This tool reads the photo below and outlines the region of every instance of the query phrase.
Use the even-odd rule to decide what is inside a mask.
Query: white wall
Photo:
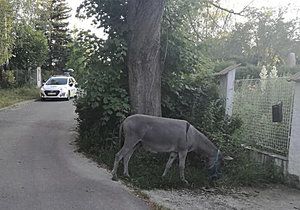
[[[226,108],[225,106],[226,112],[225,110],[226,115],[231,116],[232,116],[233,109],[234,91],[234,87],[235,77],[236,69],[229,71],[227,75],[227,83],[226,90],[227,94],[226,95]]]
[[[300,82],[297,82],[295,86],[295,92],[294,101],[293,114],[292,121],[291,134],[289,150],[289,155],[288,170],[289,174],[295,175],[299,177],[300,177]]]
[[[37,86],[38,88],[41,87],[42,83],[41,68],[42,67],[38,67],[36,71],[37,71],[36,75],[37,79],[36,77]]]

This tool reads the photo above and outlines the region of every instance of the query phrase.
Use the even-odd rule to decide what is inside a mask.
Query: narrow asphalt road
[[[76,124],[74,108],[72,101],[54,101],[44,102],[36,101],[24,103],[8,109],[0,110],[0,209],[7,210],[28,210],[45,210],[92,209],[126,210],[143,209],[148,209],[147,205],[141,200],[132,195],[126,188],[119,183],[111,181],[111,177],[109,173],[81,155],[75,152],[74,140],[76,136],[75,128]]]

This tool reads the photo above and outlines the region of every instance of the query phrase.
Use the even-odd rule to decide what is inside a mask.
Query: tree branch
[[[254,0],[252,0],[249,4],[244,7],[240,12],[236,12],[233,10],[232,9],[230,10],[226,8],[222,7],[219,5],[211,1],[208,1],[208,3],[215,7],[219,9],[235,15],[243,16],[242,12],[243,14],[245,11],[249,6],[250,5],[252,4]]]
[[[195,26],[192,21],[192,19],[190,15],[189,10],[187,14],[189,21],[190,25],[195,34],[198,41],[200,40],[203,41],[203,38],[199,34]]]

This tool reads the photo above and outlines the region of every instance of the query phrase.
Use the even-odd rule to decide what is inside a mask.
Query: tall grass
[[[173,165],[166,177],[162,178],[161,176],[164,170],[169,154],[163,153],[154,154],[146,151],[141,148],[134,153],[129,163],[129,172],[132,178],[122,177],[123,169],[122,160],[118,169],[119,178],[133,186],[142,189],[180,189],[182,188],[197,189],[204,187],[216,187],[223,188],[243,186],[261,186],[262,184],[282,182],[282,177],[275,167],[255,162],[251,157],[251,153],[240,145],[239,139],[242,137],[236,133],[233,137],[234,145],[227,146],[226,150],[231,150],[233,161],[226,162],[223,168],[223,174],[222,178],[215,182],[211,183],[208,178],[207,165],[207,159],[197,156],[193,153],[189,153],[186,162],[185,176],[191,185],[187,185],[179,180],[178,160],[174,161]],[[100,131],[96,129],[80,135],[77,142],[80,150],[96,161],[102,166],[110,170],[112,169],[115,155],[121,147],[117,143],[118,139],[114,139],[116,142],[115,146],[111,147],[107,145],[103,146],[103,138]]]
[[[33,87],[22,87],[20,88],[1,89],[0,90],[0,108],[6,107],[22,101],[31,99],[35,99],[39,97],[39,92],[37,88]]]

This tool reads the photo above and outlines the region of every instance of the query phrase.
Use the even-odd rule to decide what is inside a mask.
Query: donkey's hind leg
[[[167,163],[164,171],[162,175],[162,177],[165,177],[167,173],[172,165],[172,164],[176,158],[177,157],[177,153],[175,152],[171,152]]]
[[[125,141],[123,147],[121,149],[115,156],[114,166],[112,172],[112,176],[113,174],[112,180],[118,180],[117,175],[117,171],[119,163],[123,158],[126,163],[127,161],[127,166],[130,158],[128,160],[128,153],[131,153],[130,157],[134,151],[135,149],[135,147],[138,143],[137,139],[136,141]]]
[[[119,163],[127,152],[128,152],[129,149],[123,146],[119,152],[117,153],[116,153],[115,157],[114,166],[112,172],[112,176],[113,174],[112,180],[116,181],[118,180],[117,175],[117,171]]]
[[[185,178],[184,171],[185,167],[185,163],[187,155],[187,151],[182,151],[178,153],[179,159],[179,169],[180,177],[181,181],[182,181],[187,184],[188,184],[188,182]]]
[[[129,177],[130,177],[129,174],[128,167],[129,161],[132,155],[138,146],[138,144],[136,145],[124,156],[123,161],[124,169],[124,173],[123,171],[124,176]]]

